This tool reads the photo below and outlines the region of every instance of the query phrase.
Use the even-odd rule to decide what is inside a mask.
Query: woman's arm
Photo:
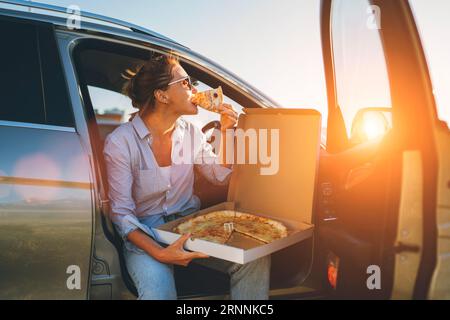
[[[127,240],[159,261],[165,263],[182,265],[186,266],[193,258],[204,258],[208,256],[201,253],[193,252],[188,252],[183,249],[183,245],[189,237],[189,235],[184,236],[167,248],[163,248],[149,236],[139,229],[139,224],[143,228],[147,228],[141,224],[135,215],[135,203],[131,193],[133,178],[131,171],[129,156],[124,150],[128,150],[122,147],[121,143],[110,137],[105,142],[104,153],[108,177],[109,193],[109,197],[111,205],[111,218],[118,232],[125,241]]]
[[[228,183],[232,169],[231,170],[232,163],[226,164],[226,153],[227,143],[226,130],[232,128],[237,122],[237,114],[234,110],[231,105],[223,104],[221,107],[221,125],[220,144],[218,147],[218,154],[215,153],[211,144],[207,142],[205,134],[199,129],[195,127],[195,135],[198,135],[198,139],[201,139],[201,146],[198,153],[196,155],[195,163],[197,168],[206,179],[210,182],[217,185],[224,185]]]
[[[190,236],[190,234],[182,235],[179,239],[169,246],[163,249],[160,245],[139,229],[136,229],[128,234],[128,240],[154,258],[160,262],[168,264],[172,264],[186,266],[195,258],[208,258],[208,255],[198,252],[188,252],[183,249],[184,244]]]

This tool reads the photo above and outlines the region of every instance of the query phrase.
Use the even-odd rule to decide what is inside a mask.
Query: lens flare
[[[8,184],[4,184],[0,183],[0,199],[9,197],[11,192],[11,185]],[[8,176],[6,172],[1,170],[0,171],[0,179],[1,181],[1,177],[6,177]]]
[[[24,157],[17,162],[13,171],[13,176],[18,178],[35,179],[43,181],[48,180],[57,180],[61,179],[61,171],[56,162],[46,155],[42,153],[37,153],[35,154],[31,154]],[[49,201],[54,199],[58,192],[58,188],[52,187],[44,187],[37,185],[24,185],[18,184],[14,186],[16,191],[26,202],[41,201]]]
[[[364,116],[363,121],[363,132],[366,137],[366,139],[371,140],[378,138],[384,135],[388,129],[386,121],[383,116],[384,115],[378,113],[372,112],[374,113],[368,113]]]

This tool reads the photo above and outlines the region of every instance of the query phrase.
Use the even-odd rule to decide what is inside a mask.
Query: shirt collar
[[[138,113],[132,120],[132,124],[138,135],[140,139],[144,139],[148,136],[151,140],[151,134],[147,127],[142,119]],[[174,141],[178,141],[182,139],[184,135],[184,131],[186,127],[186,122],[181,118],[176,119],[176,123],[174,131],[172,135],[172,140]]]
[[[138,135],[140,139],[143,139],[149,135],[151,134],[145,124],[141,118],[139,114],[136,114],[132,121],[132,124]]]

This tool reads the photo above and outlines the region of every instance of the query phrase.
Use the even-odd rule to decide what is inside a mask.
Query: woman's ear
[[[161,103],[167,104],[169,100],[168,99],[167,92],[166,94],[163,90],[157,89],[159,90],[155,90],[154,95],[156,100]]]

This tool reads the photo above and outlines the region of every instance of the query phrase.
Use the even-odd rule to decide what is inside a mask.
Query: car
[[[242,113],[244,108],[278,108],[279,104],[231,72],[192,50],[160,34],[126,22],[95,14],[35,2],[0,0],[1,42],[9,44],[1,49],[0,174],[0,299],[135,299],[136,289],[127,271],[122,252],[123,243],[110,220],[107,184],[102,150],[105,137],[126,120],[132,109],[128,100],[121,94],[124,83],[123,72],[147,59],[152,52],[174,54],[201,89],[222,86],[227,99]],[[313,210],[314,236],[272,255],[271,288],[271,299],[314,299],[344,298],[373,299],[450,299],[450,293],[450,189],[450,132],[446,123],[438,119],[426,62],[412,13],[407,1],[321,0],[321,35],[328,104],[328,114],[323,134],[327,137],[320,149]],[[202,299],[225,298],[228,293],[228,277],[193,263],[187,268],[174,268],[179,299]],[[227,199],[227,187],[214,187],[198,176],[194,187],[205,208]],[[207,112],[193,119],[206,133],[218,126],[218,120]],[[367,84],[370,79],[378,84],[362,98],[354,93],[359,84]],[[363,74],[355,69],[358,61],[366,62]],[[383,15],[381,28],[375,14],[380,11]],[[363,47],[354,46],[361,39]]]

